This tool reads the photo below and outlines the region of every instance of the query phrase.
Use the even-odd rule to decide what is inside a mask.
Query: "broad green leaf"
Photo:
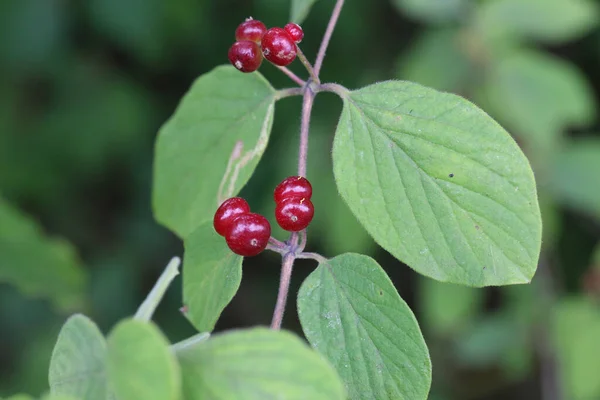
[[[42,397],[41,400],[81,400],[76,398],[75,397],[62,395],[55,395],[49,394],[49,395]]]
[[[183,264],[183,301],[187,308],[186,316],[199,332],[208,332],[212,331],[221,313],[236,293],[241,283],[243,257],[234,254],[228,247],[224,239],[215,232],[211,221],[202,225],[184,241],[185,250]]]
[[[429,22],[442,22],[446,21],[457,20],[468,11],[467,7],[470,0],[393,0],[392,3],[399,11],[408,15],[414,18]]]
[[[243,74],[231,66],[221,66],[198,78],[181,102],[171,119],[161,128],[156,141],[154,175],[153,206],[156,219],[184,239],[202,223],[211,219],[218,204],[217,199],[219,188],[227,169],[228,162],[237,142],[243,143],[241,156],[234,162],[232,170],[228,175],[225,189],[230,187],[229,182],[237,169],[239,173],[229,195],[236,195],[250,177],[267,145],[273,119],[274,105],[274,90],[259,73]]]
[[[30,395],[24,394],[17,394],[10,397],[6,398],[6,400],[35,400]]]
[[[551,149],[557,146],[562,131],[566,128],[587,125],[594,119],[596,106],[592,92],[583,74],[573,65],[552,56],[530,51],[521,51],[503,59],[492,67],[487,79],[486,89],[490,106],[497,117],[530,145],[532,152],[539,151],[540,146]]]
[[[186,400],[235,400],[239,399],[250,400],[278,399],[295,400],[328,400],[345,399],[343,386],[332,367],[318,354],[312,350],[293,334],[283,331],[274,331],[263,328],[255,328],[216,335],[186,351],[177,352],[182,370],[183,382],[183,393]]]
[[[527,160],[509,134],[484,112],[471,103],[455,95],[439,92],[410,82],[386,81],[346,94],[333,146],[334,173],[340,193],[355,215],[379,245],[421,274],[446,282],[477,286],[503,285],[529,282],[536,270],[541,243],[541,224],[534,177]]]
[[[362,255],[347,253],[321,263],[317,269],[303,282],[298,297],[298,311],[303,330],[309,342],[333,364],[344,382],[350,399],[369,399],[422,400],[427,399],[431,383],[431,364],[428,351],[417,322],[411,310],[401,298],[383,269],[373,259]]]
[[[597,376],[600,369],[600,325],[600,310],[594,301],[583,298],[569,298],[561,301],[554,310],[554,322],[553,326],[554,340],[560,365],[558,369],[561,373],[564,386],[564,397],[573,400],[584,400],[600,398],[600,381]]]
[[[309,13],[311,8],[317,0],[291,0],[291,13],[290,20],[298,24],[300,24],[305,20]]]
[[[495,0],[484,2],[478,7],[475,19],[476,23],[486,36],[503,36],[507,35],[534,39],[550,43],[562,43],[576,38],[586,33],[599,23],[599,6],[591,0]]]
[[[455,91],[463,89],[472,79],[470,62],[461,47],[459,32],[457,29],[440,29],[436,30],[427,30],[415,41],[410,50],[401,56],[397,75],[401,79],[411,81],[440,90]]]
[[[418,301],[422,315],[422,324],[427,333],[430,331],[437,335],[448,335],[459,334],[464,331],[475,318],[482,310],[483,304],[483,291],[479,289],[464,286],[438,282],[434,280],[426,278],[420,278]]]
[[[107,374],[111,385],[118,400],[136,400],[140,399],[151,400],[178,400],[180,395],[181,383],[179,366],[168,341],[156,326],[151,323],[137,320],[127,320],[118,324],[108,336]]]
[[[555,161],[547,185],[557,199],[575,208],[579,208],[600,218],[600,185],[598,185],[598,171],[600,171],[600,140],[587,139],[574,142],[560,152]]]
[[[68,319],[62,328],[52,355],[49,372],[49,382],[52,395],[67,395],[88,400],[108,400],[106,376],[106,342],[96,325],[88,318],[80,314],[76,314]]]
[[[0,198],[0,282],[6,282],[15,286],[27,295],[38,297],[48,298],[57,306],[62,309],[73,309],[82,305],[86,280],[86,276],[73,247],[64,240],[48,237],[44,235],[40,226],[30,218]]]

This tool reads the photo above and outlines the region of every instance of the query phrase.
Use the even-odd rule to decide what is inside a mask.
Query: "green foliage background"
[[[389,78],[407,79],[468,97],[500,121],[524,148],[536,172],[544,222],[544,246],[540,267],[531,285],[481,290],[441,284],[422,278],[376,246],[337,195],[331,165],[331,144],[342,102],[330,95],[319,96],[314,111],[308,172],[315,188],[316,217],[309,233],[309,248],[330,257],[346,251],[370,254],[385,268],[402,296],[416,313],[432,354],[434,377],[431,399],[544,399],[544,383],[549,381],[569,399],[600,399],[597,375],[587,375],[598,370],[600,313],[600,257],[594,255],[600,236],[600,128],[597,104],[600,92],[600,37],[598,1],[568,0],[397,0],[347,1],[324,64],[322,79],[354,88]],[[95,320],[106,335],[119,319],[132,315],[170,257],[183,251],[180,241],[154,221],[151,211],[152,154],[156,133],[196,77],[225,62],[236,25],[250,14],[270,26],[286,24],[291,6],[287,0],[87,0],[82,2],[54,0],[5,0],[0,3],[0,398],[20,391],[37,396],[47,390],[47,367],[58,330],[69,313],[80,310]],[[253,208],[273,219],[272,189],[282,178],[295,173],[300,98],[278,102],[271,140],[257,171],[242,192]],[[218,329],[269,324],[275,300],[279,261],[271,252],[245,261],[241,288],[216,325]],[[155,317],[172,342],[195,332],[179,311],[182,289],[178,279]],[[318,0],[305,23],[304,53],[313,58],[334,1]],[[288,79],[266,62],[260,70],[277,89],[291,85]],[[312,263],[300,261],[293,279],[293,293],[312,269]],[[293,297],[283,326],[300,332]],[[48,273],[51,268],[62,268],[59,274]],[[275,237],[285,237],[277,227]],[[297,62],[291,68],[303,72]]]

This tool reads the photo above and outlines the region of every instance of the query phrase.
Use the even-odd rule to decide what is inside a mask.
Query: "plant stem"
[[[285,74],[292,80],[300,86],[302,87],[307,83],[299,77],[286,67],[279,66],[275,66],[279,69]]]
[[[324,263],[328,261],[328,259],[324,257],[319,254],[310,252],[303,252],[298,254],[294,257],[297,259],[312,259],[318,262],[319,264]]]
[[[298,57],[309,73],[313,82],[318,83],[320,83],[318,75],[316,74],[314,69],[302,51],[299,46],[296,46],[297,54]]]
[[[280,329],[284,314],[287,300],[295,256],[294,252],[289,252],[283,257],[280,282],[277,301],[271,325],[271,329],[278,330]],[[291,234],[290,241],[290,246],[294,247],[297,246],[298,240],[298,234],[294,232]]]
[[[182,260],[178,257],[173,257],[144,301],[140,306],[135,314],[134,319],[145,321],[151,320],[153,314],[163,297],[170,284],[179,273],[179,266]]]
[[[326,84],[321,84],[317,86],[316,90],[319,92],[331,92],[336,94],[342,98],[347,98],[350,92],[348,89],[341,85],[334,83],[324,83]]]
[[[311,113],[315,95],[315,94],[309,85],[305,89],[303,100],[301,120],[300,141],[298,163],[298,175],[305,177],[306,175],[309,138],[309,129]]]
[[[275,99],[278,100],[288,97],[294,96],[298,96],[303,95],[305,89],[301,88],[288,88],[286,89],[281,89],[276,91],[275,95]]]
[[[314,71],[315,75],[319,77],[320,72],[328,45],[332,35],[343,6],[345,0],[337,0],[336,4],[333,11],[318,52],[317,58],[315,62]]]
[[[206,340],[210,337],[210,332],[202,332],[188,338],[182,341],[176,343],[170,346],[172,352],[176,353],[191,349],[196,345]]]

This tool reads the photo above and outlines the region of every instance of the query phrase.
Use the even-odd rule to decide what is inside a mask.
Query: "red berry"
[[[281,228],[287,231],[297,232],[306,228],[312,220],[314,215],[314,207],[312,203],[308,198],[294,197],[288,197],[277,203],[275,213],[276,219]]]
[[[258,20],[255,20],[250,17],[238,26],[235,32],[235,37],[237,41],[249,40],[257,43],[261,42],[262,37],[267,30],[265,24]]]
[[[274,64],[280,66],[285,66],[290,64],[295,58],[297,53],[296,50],[296,45],[288,32],[281,28],[276,27],[268,30],[263,36],[261,44],[264,56],[268,60]]]
[[[261,215],[253,213],[246,213],[235,218],[230,230],[225,238],[228,246],[236,254],[247,257],[258,255],[266,248],[271,234],[271,227],[267,219]]]
[[[213,225],[217,233],[225,237],[231,228],[233,221],[240,215],[250,213],[250,208],[246,200],[238,197],[234,197],[228,199],[222,203],[215,213],[213,221]]]
[[[276,203],[279,203],[286,198],[293,197],[297,197],[310,199],[312,195],[312,187],[310,183],[306,178],[299,176],[292,176],[285,179],[275,188],[274,195],[274,199]]]
[[[262,62],[262,56],[259,45],[252,41],[245,40],[243,41],[239,41],[233,44],[229,50],[228,57],[232,65],[242,72],[252,72],[258,69]]]
[[[304,33],[302,28],[297,24],[293,23],[287,23],[289,24],[285,25],[284,29],[290,36],[295,43],[300,43],[304,37]]]

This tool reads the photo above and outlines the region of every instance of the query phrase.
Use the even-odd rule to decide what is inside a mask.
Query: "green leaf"
[[[298,24],[300,24],[305,20],[309,13],[311,8],[317,0],[292,0],[291,7],[291,13],[290,20]]]
[[[41,227],[30,218],[0,198],[0,282],[6,282],[15,286],[27,295],[38,297],[48,298],[58,307],[64,310],[73,309],[81,306],[84,301],[84,292],[86,281],[86,277],[73,247],[64,240],[46,237],[42,232]]]
[[[542,146],[551,148],[556,147],[564,128],[584,126],[594,120],[596,106],[592,92],[583,74],[571,64],[552,56],[532,51],[520,51],[509,56],[493,66],[487,79],[486,90],[490,106],[496,116],[530,145],[533,151],[540,151],[536,148]]]
[[[241,283],[243,257],[234,254],[228,247],[224,239],[215,232],[211,221],[202,225],[184,241],[185,248],[183,266],[183,301],[187,308],[186,316],[199,332],[208,332],[212,331],[221,313],[236,293]]]
[[[455,95],[439,92],[410,82],[388,81],[375,84],[347,94],[335,137],[333,150],[334,172],[340,193],[355,215],[379,245],[421,274],[444,282],[481,286],[527,283],[535,273],[541,244],[541,224],[534,177],[527,160],[515,142],[494,120],[471,103]]]
[[[184,397],[188,400],[235,400],[239,399],[250,400],[278,399],[295,400],[328,400],[345,399],[343,386],[332,367],[321,357],[293,334],[283,331],[274,331],[262,328],[247,329],[216,335],[186,351],[177,352],[182,370]]]
[[[475,19],[476,23],[485,36],[492,37],[505,36],[507,35],[534,39],[550,43],[563,43],[574,39],[586,33],[599,23],[599,6],[592,1],[586,0],[497,0],[484,2],[478,7]]]
[[[136,400],[141,399],[154,400],[178,400],[180,395],[181,383],[179,366],[168,341],[156,326],[151,323],[135,320],[127,320],[118,324],[108,337],[108,346],[107,369],[110,384],[119,400]]]
[[[8,400],[35,400],[30,395],[24,394],[17,394],[5,399]]]
[[[50,361],[49,378],[50,390],[53,395],[68,395],[89,400],[108,400],[105,366],[106,368],[106,342],[96,325],[88,318],[80,314],[76,314],[68,319],[62,328],[60,333]]]
[[[564,382],[564,398],[575,400],[584,400],[600,398],[600,381],[597,376],[600,366],[600,314],[596,303],[590,299],[582,298],[569,298],[560,302],[554,310],[554,322],[553,327],[555,344],[560,365],[559,371],[562,375],[562,382]]]
[[[397,74],[399,78],[411,81],[440,90],[449,91],[457,91],[465,88],[472,78],[470,62],[461,47],[459,32],[456,28],[447,29],[427,30],[415,40],[409,51],[402,54]]]
[[[470,0],[393,0],[392,3],[399,11],[408,15],[414,18],[429,22],[440,22],[457,20],[468,11],[467,7]]]
[[[419,299],[417,302],[420,306],[423,318],[422,323],[426,330],[438,335],[448,335],[459,334],[465,330],[477,315],[481,312],[483,305],[483,291],[478,289],[457,285],[438,282],[434,280],[421,277],[420,282]]]
[[[230,157],[238,140],[243,143],[242,154],[234,164],[240,166],[238,175],[227,198],[237,194],[251,176],[267,145],[273,119],[274,105],[274,90],[259,73],[243,74],[231,66],[221,66],[198,78],[181,102],[172,118],[161,128],[157,140],[155,153],[153,205],[156,219],[184,239],[202,223],[211,219],[218,204],[217,198],[220,184],[224,177]],[[230,172],[225,188],[229,187],[229,181],[234,172]]]
[[[556,198],[569,206],[583,210],[600,218],[600,185],[598,185],[598,171],[600,171],[600,140],[587,139],[576,141],[560,151],[554,164],[548,182],[548,186]]]
[[[417,400],[426,399],[431,385],[431,364],[428,351],[417,322],[411,310],[400,297],[386,273],[374,260],[366,256],[348,253],[323,262],[302,284],[298,297],[298,311],[303,330],[310,343],[334,365],[345,384],[350,399],[396,399]]]

